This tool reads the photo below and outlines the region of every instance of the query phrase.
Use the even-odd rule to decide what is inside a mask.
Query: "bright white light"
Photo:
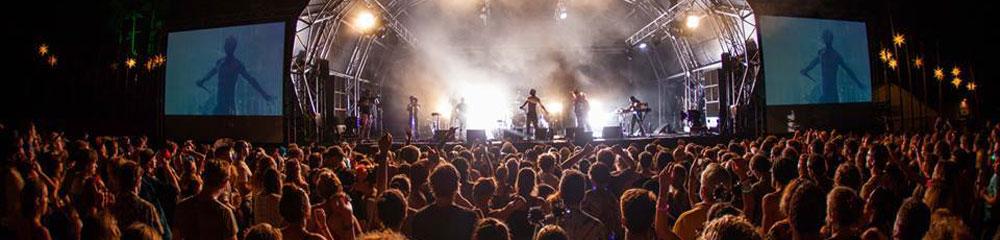
[[[367,10],[363,10],[356,15],[353,22],[354,27],[360,31],[365,32],[372,29],[377,25],[378,21],[375,15],[371,12]]]
[[[545,107],[546,106],[548,111],[553,114],[558,114],[562,113],[564,107],[562,103],[558,102],[548,102],[550,103],[545,103]]]
[[[451,112],[453,108],[452,104],[449,102],[447,98],[440,98],[437,102],[437,103],[433,111],[441,115],[441,121],[446,122],[449,120]]]
[[[645,43],[640,43],[638,46],[639,49],[645,49],[647,46],[647,44]]]
[[[567,12],[563,11],[561,13],[560,11],[559,18],[562,20],[566,19],[568,16]]]
[[[687,28],[692,29],[698,28],[700,26],[700,22],[702,18],[702,16],[694,15],[688,15],[686,19],[686,20],[685,24]]]
[[[596,137],[602,137],[602,131],[603,127],[607,126],[611,126],[615,125],[616,118],[612,108],[607,108],[601,100],[593,98],[589,100],[590,110],[588,114],[588,122],[590,126]]]
[[[497,120],[510,121],[510,99],[504,91],[498,89],[503,89],[502,86],[496,85],[489,83],[479,83],[468,85],[462,88],[460,92],[464,93],[465,102],[467,106],[467,111],[466,115],[467,119],[468,129],[477,129],[492,130],[498,127]]]

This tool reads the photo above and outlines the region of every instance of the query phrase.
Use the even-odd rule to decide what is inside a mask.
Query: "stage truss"
[[[663,90],[668,81],[681,78],[683,89],[682,110],[686,112],[694,110],[703,113],[708,112],[705,106],[709,103],[720,103],[720,129],[724,133],[755,131],[763,127],[761,122],[745,124],[733,124],[746,122],[746,118],[750,118],[758,113],[739,109],[754,109],[755,90],[760,78],[760,55],[756,41],[757,27],[753,11],[747,1],[727,0],[682,0],[666,9],[660,7],[655,0],[631,0],[638,10],[656,17],[625,40],[628,46],[637,46],[651,40],[669,40],[680,66],[681,72],[664,79],[657,79]],[[695,30],[685,28],[685,17],[694,14],[715,23],[711,28],[717,37],[720,50],[734,58],[710,62],[698,61],[689,31],[706,31],[705,27]],[[735,75],[726,84],[706,86],[705,70],[717,68],[726,60],[736,61],[737,65],[732,68],[723,68],[732,71],[720,73]],[[697,125],[690,121],[684,121],[685,127],[692,130]],[[713,89],[715,94],[706,94],[706,88]],[[728,88],[720,91],[720,87]],[[728,96],[720,97],[720,93]]]
[[[362,78],[371,57],[372,46],[387,34],[393,34],[408,46],[416,45],[416,39],[397,19],[398,13],[414,4],[410,1],[394,0],[385,5],[376,0],[314,0],[309,3],[298,18],[294,42],[299,50],[292,59],[291,80],[295,98],[295,104],[298,114],[292,119],[292,123],[299,126],[293,128],[297,131],[294,138],[314,140],[330,139],[328,135],[334,129],[332,118],[354,116],[358,116],[358,104],[365,85],[369,85],[373,94],[380,94],[380,82]],[[347,66],[343,72],[333,71],[328,67],[335,41],[342,40],[336,38],[341,31],[355,31],[348,23],[348,17],[353,10],[368,8],[384,22],[383,26],[357,35]],[[325,82],[343,78],[343,86]],[[344,124],[350,126],[352,122]]]
[[[381,82],[362,78],[371,57],[372,46],[388,34],[393,34],[402,44],[393,47],[413,47],[420,43],[414,36],[397,18],[409,9],[428,0],[391,0],[384,4],[378,0],[312,0],[298,18],[294,42],[297,52],[293,54],[290,75],[296,113],[290,120],[291,129],[290,140],[327,141],[336,126],[330,126],[334,117],[349,117],[358,115],[358,104],[365,85],[375,94],[381,94]],[[697,60],[691,40],[684,32],[682,18],[693,12],[697,12],[717,23],[712,29],[723,53],[729,53],[739,63],[737,77],[728,86],[726,102],[720,102],[720,112],[733,111],[724,122],[737,122],[742,117],[733,110],[752,104],[760,73],[760,56],[755,38],[756,26],[752,9],[744,0],[682,0],[666,9],[655,0],[623,0],[636,10],[654,19],[625,40],[626,47],[634,47],[651,39],[668,40],[680,64],[681,72],[669,78],[657,80],[661,86],[671,79],[682,78],[684,91],[682,99],[683,110],[694,110],[706,112],[705,104],[720,100],[718,94],[706,94],[706,87],[704,70],[720,62],[705,63]],[[364,34],[357,34],[345,72],[330,71],[328,60],[336,41],[347,41],[337,38],[339,31],[353,31],[346,18],[357,8],[368,8],[384,22],[380,28]],[[491,0],[482,0],[481,17],[485,20],[491,13]],[[343,79],[343,86],[325,83],[334,79]],[[349,129],[353,122],[345,122]]]

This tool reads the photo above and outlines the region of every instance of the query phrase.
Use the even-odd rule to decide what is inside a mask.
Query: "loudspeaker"
[[[522,139],[520,130],[516,129],[517,128],[514,128],[510,129],[503,129],[502,132],[502,139],[506,141],[517,141]]]
[[[582,132],[574,136],[576,137],[571,139],[578,145],[581,145],[593,141],[593,133],[591,132]]]
[[[450,130],[436,130],[434,133],[434,139],[433,137],[434,142],[439,142],[443,141],[447,142],[448,141],[452,141],[452,139],[445,139],[447,136]]]
[[[623,138],[623,134],[622,129],[620,126],[607,126],[602,129],[602,137],[605,139],[619,139]]]
[[[568,140],[575,139],[578,134],[582,129],[581,128],[573,127],[571,128],[566,128],[565,131],[565,138]]]
[[[551,140],[552,138],[552,134],[550,133],[548,128],[536,128],[535,133],[535,140]]]
[[[661,125],[661,126],[657,128],[654,132],[656,134],[664,134],[673,133],[673,130],[670,124],[669,123],[667,124]]]
[[[475,129],[476,130],[471,129],[470,130],[466,130],[466,141],[469,142],[473,143],[480,142],[485,142],[487,139],[485,130]]]

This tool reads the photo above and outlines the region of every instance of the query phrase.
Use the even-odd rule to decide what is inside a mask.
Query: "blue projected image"
[[[872,93],[866,25],[862,22],[770,16],[760,16],[761,41],[764,61],[766,99],[767,105],[790,105],[870,102]]]
[[[269,23],[175,32],[169,33],[168,38],[165,94],[165,115],[260,116],[282,116],[282,85],[284,60],[285,22]]]

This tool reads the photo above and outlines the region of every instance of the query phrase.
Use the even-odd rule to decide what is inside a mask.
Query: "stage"
[[[658,142],[663,145],[674,146],[680,141],[684,141],[690,143],[697,143],[703,145],[712,145],[723,143],[726,139],[716,134],[667,133],[669,134],[659,134],[643,137],[601,138],[595,138],[589,141],[583,140],[577,141],[555,138],[552,140],[515,140],[511,141],[498,139],[485,141],[448,141],[443,144],[447,147],[462,145],[467,146],[481,144],[488,144],[494,146],[498,146],[509,141],[519,150],[538,145],[557,147],[570,146],[582,146],[587,144],[612,146],[615,145],[626,145],[635,144],[640,147],[653,142]],[[441,143],[430,140],[422,140],[408,143],[412,145],[420,147],[439,145]],[[406,142],[399,138],[394,138],[393,146],[398,147],[406,144]],[[364,145],[374,145],[374,140],[369,141],[363,141]]]

